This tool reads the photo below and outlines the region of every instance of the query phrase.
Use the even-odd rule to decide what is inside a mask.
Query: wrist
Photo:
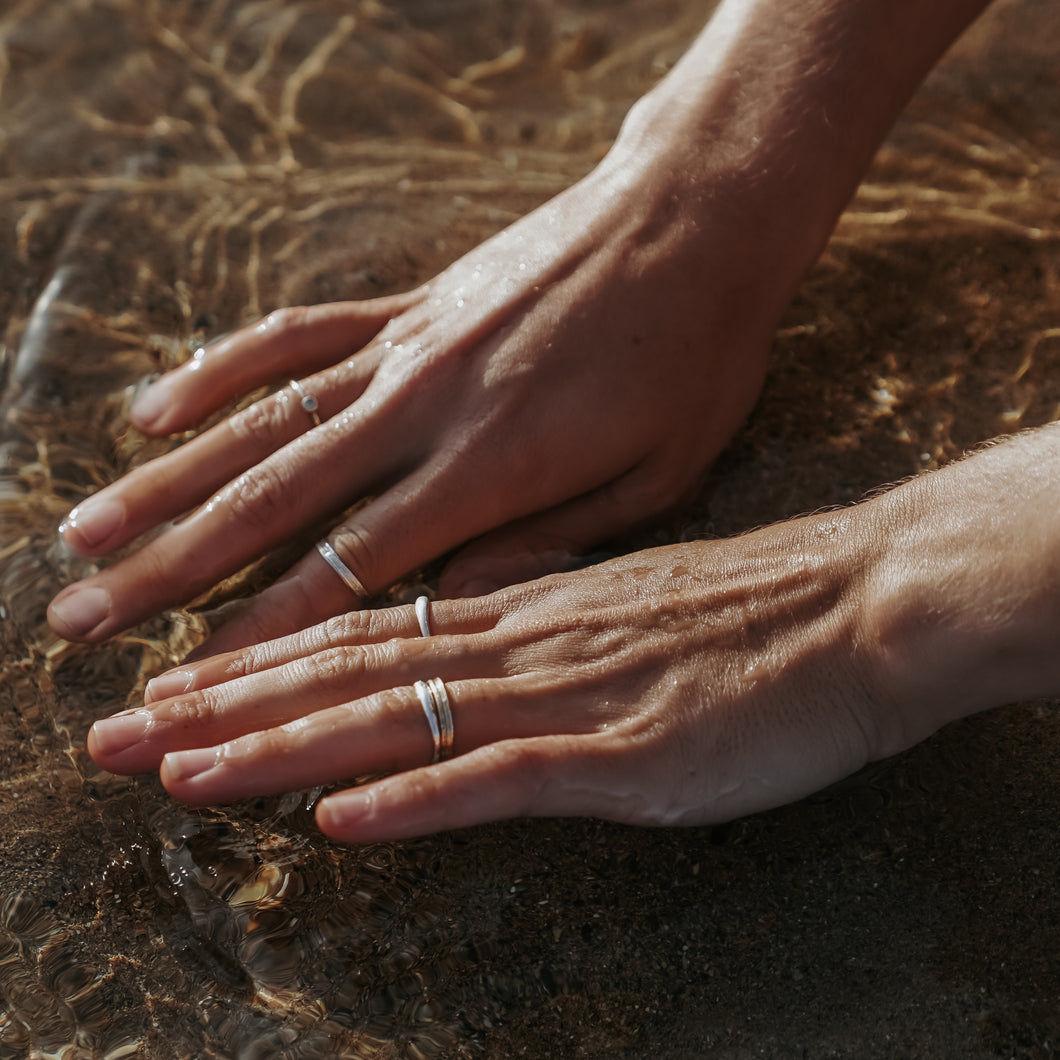
[[[727,211],[749,245],[756,241],[778,260],[778,279],[792,289],[816,259],[884,137],[914,90],[948,45],[985,5],[986,0],[942,0],[926,7],[917,0],[873,0],[855,5],[843,0],[724,0],[702,33],[670,73],[628,113],[612,153],[618,165],[650,165],[663,174],[690,217],[709,220]]]
[[[894,752],[916,742],[950,721],[993,706],[1060,693],[1060,653],[1056,649],[1056,631],[1060,626],[1060,428],[1053,426],[1019,436],[936,472],[917,478],[868,503],[881,545],[869,584],[866,640],[874,645],[877,681],[900,723]]]

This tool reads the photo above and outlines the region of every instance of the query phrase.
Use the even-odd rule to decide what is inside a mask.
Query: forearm
[[[908,745],[952,719],[995,705],[1060,693],[1060,650],[1056,647],[1060,622],[1060,423],[1013,437],[932,474],[919,477],[872,502],[881,558],[868,584],[869,616],[866,637],[881,649],[881,681],[904,725],[903,743]]]
[[[987,0],[868,0],[725,0],[691,48],[664,80],[632,109],[616,144],[614,159],[622,166],[637,158],[646,159],[669,183],[671,192],[690,208],[685,220],[692,226],[705,211],[716,212],[720,204],[744,215],[750,235],[765,235],[797,278],[815,259],[880,144],[913,92],[949,45],[985,7]]]

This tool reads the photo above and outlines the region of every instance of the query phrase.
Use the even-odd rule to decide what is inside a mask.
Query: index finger
[[[260,386],[272,383],[292,374],[304,375],[324,368],[365,346],[391,318],[402,312],[418,299],[416,291],[362,302],[342,302],[283,308],[272,312],[258,322],[199,349],[192,359],[148,387],[133,405],[130,416],[136,428],[149,435],[165,435],[190,428],[210,414]]]

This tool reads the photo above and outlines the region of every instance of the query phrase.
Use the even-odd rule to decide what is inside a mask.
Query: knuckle
[[[375,693],[371,698],[375,725],[389,724],[403,730],[409,723],[410,717],[415,718],[417,725],[422,716],[415,713],[420,709],[417,699],[415,710],[410,710],[410,705],[408,691],[397,688],[388,688]]]
[[[306,686],[323,689],[344,682],[363,668],[363,659],[356,649],[341,646],[323,650],[302,658],[291,664],[293,678],[292,685],[299,690],[304,690]]]
[[[257,402],[227,420],[228,426],[237,441],[259,441],[263,439],[271,441],[289,434],[289,403],[281,403],[276,394]]]
[[[232,679],[251,675],[280,666],[287,660],[284,643],[273,639],[278,636],[280,631],[274,618],[259,617],[270,614],[267,609],[260,611],[251,607],[244,612],[247,618],[247,628],[250,634],[250,643],[230,659],[225,667],[226,679]],[[317,648],[308,648],[300,654],[308,654]]]
[[[262,321],[260,327],[264,332],[272,334],[284,334],[304,327],[308,321],[309,309],[305,306],[288,306],[271,311]]]
[[[236,653],[224,663],[223,673],[225,681],[236,680],[245,677],[257,668],[252,659],[255,653],[254,648]]]
[[[367,644],[361,649],[366,667],[391,672],[400,680],[407,678],[410,663],[419,657],[423,645],[418,641],[410,643],[403,639],[396,638],[386,641]]]
[[[290,749],[290,735],[283,725],[275,728],[265,729],[241,738],[232,742],[233,750],[246,753],[256,759],[273,759],[283,757]]]
[[[198,692],[176,699],[170,706],[168,712],[170,720],[173,724],[183,727],[194,727],[207,726],[217,719],[219,712],[219,706],[211,694],[203,692]]]
[[[370,636],[372,632],[372,610],[357,610],[344,613],[327,619],[324,624],[324,632],[326,641],[333,644],[357,643]]]
[[[241,475],[219,494],[219,499],[227,510],[232,521],[245,528],[270,529],[278,522],[285,522],[291,511],[297,511],[300,506],[300,492],[294,480],[271,462],[266,462]]]

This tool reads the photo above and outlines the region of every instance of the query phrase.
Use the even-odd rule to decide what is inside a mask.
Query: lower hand
[[[1060,433],[1057,425],[1023,435],[849,509],[781,523],[734,539],[669,546],[498,591],[489,597],[436,602],[430,637],[422,638],[412,607],[349,614],[290,637],[186,665],[149,683],[145,707],[96,724],[88,748],[102,767],[125,774],[160,768],[163,783],[177,797],[199,805],[308,787],[385,771],[396,775],[328,796],[316,808],[323,831],[347,842],[393,839],[518,815],[593,815],[642,825],[721,821],[793,800],[916,742],[956,717],[1005,702],[1060,692],[1060,660],[1053,642],[1060,613]],[[413,682],[434,677],[445,681],[455,723],[454,759],[431,766],[432,740]]]
[[[317,805],[322,830],[341,841],[366,841],[415,835],[518,815],[593,815],[641,825],[720,821],[800,797],[890,750],[869,653],[854,650],[863,638],[860,598],[865,572],[856,548],[835,547],[851,520],[842,512],[769,529],[731,541],[665,547],[504,590],[483,598],[436,602],[431,610],[432,637],[421,638],[412,607],[356,612],[287,638],[187,665],[152,682],[145,707],[95,725],[88,748],[102,767],[125,774],[160,768],[164,785],[183,801],[211,804],[388,771],[395,776],[328,796]],[[429,728],[412,683],[433,676],[445,681],[454,717],[456,758],[433,766]]]

